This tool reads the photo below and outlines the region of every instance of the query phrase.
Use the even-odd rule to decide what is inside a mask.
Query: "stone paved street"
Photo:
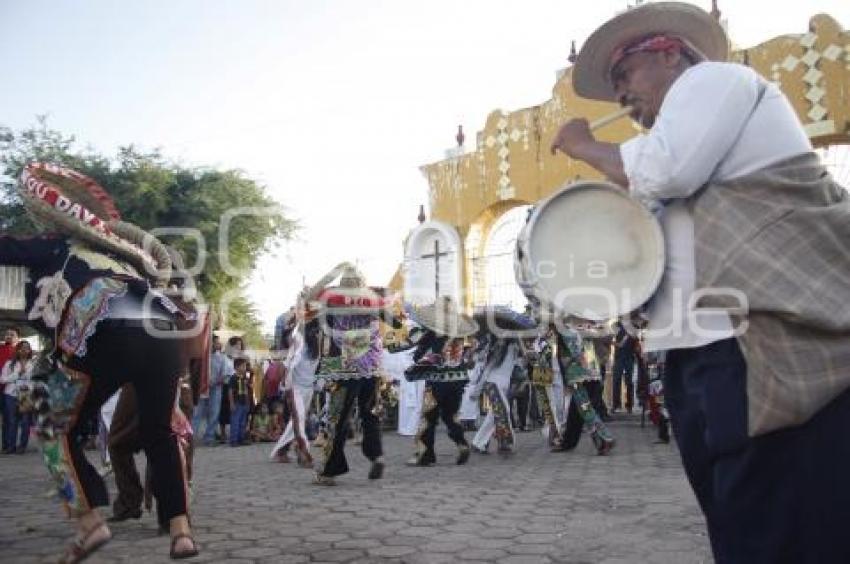
[[[626,417],[611,424],[619,443],[611,457],[596,457],[586,436],[573,453],[548,453],[538,432],[519,434],[519,453],[509,458],[475,455],[464,468],[453,465],[454,447],[438,427],[438,466],[430,468],[411,468],[403,465],[411,453],[411,439],[391,433],[384,434],[388,465],[384,481],[371,482],[366,479],[368,465],[355,445],[347,445],[352,472],[339,480],[337,487],[323,488],[310,485],[310,471],[267,461],[270,445],[204,448],[197,450],[194,523],[202,554],[189,562],[394,562],[427,563],[474,561],[507,563],[563,562],[576,563],[694,563],[711,561],[704,523],[684,475],[674,446],[653,445],[654,431],[650,426],[641,430],[638,417]],[[33,451],[24,456],[0,457],[0,562],[52,562],[59,555],[70,530],[55,499],[45,497],[50,485],[38,455]],[[167,562],[168,539],[156,535],[155,519],[147,514],[142,519],[113,526],[113,540],[87,562]]]

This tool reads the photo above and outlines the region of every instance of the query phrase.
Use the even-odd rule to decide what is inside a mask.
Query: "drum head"
[[[537,207],[529,220],[519,252],[524,254],[526,281],[520,281],[526,292],[533,291],[538,299],[558,312],[592,320],[610,319],[634,311],[652,296],[661,280],[664,266],[664,240],[660,225],[651,213],[623,190],[611,184],[602,182],[580,182],[565,187]]]

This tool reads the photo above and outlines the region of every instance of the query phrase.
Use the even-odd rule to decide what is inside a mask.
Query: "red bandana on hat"
[[[675,47],[682,49],[687,47],[686,43],[681,38],[662,34],[655,34],[625,45],[615,50],[611,57],[610,69],[614,69],[626,56],[640,52],[654,52],[663,51]]]

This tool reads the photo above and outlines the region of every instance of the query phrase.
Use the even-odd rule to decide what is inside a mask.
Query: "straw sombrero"
[[[113,254],[125,260],[158,283],[163,283],[171,277],[172,257],[165,245],[149,233],[130,223],[122,221],[114,202],[105,190],[92,179],[73,170],[51,164],[34,162],[25,166],[19,179],[18,188],[23,203],[28,212],[36,222],[46,228],[83,241],[95,249]]]
[[[458,311],[454,300],[447,296],[438,297],[435,303],[423,306],[408,304],[405,309],[414,322],[440,335],[452,337],[466,337],[475,334],[479,328],[478,324],[470,317]]]
[[[581,48],[572,71],[572,81],[575,92],[585,98],[608,101],[617,101],[610,77],[610,64],[614,51],[650,35],[662,33],[681,38],[709,61],[724,61],[728,59],[729,43],[725,31],[712,15],[693,5],[679,2],[660,2],[641,5],[618,15],[595,30]]]

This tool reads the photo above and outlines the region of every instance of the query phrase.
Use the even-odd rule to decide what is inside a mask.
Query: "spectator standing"
[[[22,340],[16,343],[13,358],[5,363],[0,374],[0,385],[4,386],[3,398],[4,412],[2,450],[3,454],[17,453],[22,454],[26,451],[32,418],[32,382],[33,356],[31,346],[28,341]],[[20,438],[17,437],[20,429]]]
[[[249,380],[250,376],[247,370],[249,362],[244,358],[237,358],[234,362],[235,373],[230,379],[228,388],[230,415],[230,447],[239,446],[246,438],[246,427],[250,405],[250,399],[251,389]]]
[[[204,424],[203,443],[207,446],[215,446],[215,430],[219,417],[222,401],[222,387],[229,376],[230,362],[222,351],[222,346],[218,336],[214,336],[212,344],[213,350],[210,360],[210,370],[206,390],[202,384],[199,396],[198,404],[194,410],[192,424],[196,437],[201,438],[201,425]]]
[[[627,332],[623,324],[618,321],[615,339],[615,347],[612,386],[612,413],[616,413],[622,407],[622,393],[621,382],[625,381],[626,395],[625,407],[629,414],[633,411],[634,400],[634,391],[633,374],[635,359],[635,338]]]

